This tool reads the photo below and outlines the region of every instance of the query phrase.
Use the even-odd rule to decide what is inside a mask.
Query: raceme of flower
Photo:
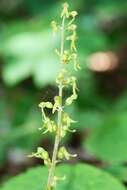
[[[74,132],[77,130],[71,129],[71,124],[76,122],[70,117],[68,113],[65,112],[65,107],[70,105],[74,102],[73,101],[77,99],[77,80],[75,76],[71,76],[69,71],[68,70],[68,64],[73,64],[73,67],[76,71],[80,69],[80,66],[78,62],[77,55],[76,40],[77,42],[77,33],[76,31],[77,27],[75,23],[75,19],[78,14],[76,11],[71,11],[70,12],[68,3],[64,3],[62,11],[60,16],[61,20],[61,24],[59,25],[56,21],[52,21],[51,24],[52,30],[53,28],[53,33],[60,32],[61,39],[60,42],[60,49],[56,49],[55,51],[59,59],[59,60],[61,67],[60,71],[57,77],[56,78],[56,83],[58,87],[59,92],[57,96],[54,97],[54,103],[50,102],[41,102],[39,105],[40,108],[42,113],[43,125],[38,129],[41,130],[43,134],[48,133],[54,133],[55,137],[55,141],[53,151],[52,157],[51,159],[48,153],[44,148],[40,147],[37,148],[37,152],[36,153],[32,153],[29,157],[34,157],[39,158],[43,160],[45,165],[47,166],[49,171],[48,174],[47,186],[46,186],[45,190],[54,190],[56,186],[58,180],[64,180],[65,176],[61,177],[55,175],[55,171],[56,165],[57,163],[62,161],[63,160],[68,160],[72,157],[76,157],[76,154],[70,154],[64,146],[60,146],[62,140],[68,132]],[[67,97],[65,101],[63,98],[63,89],[71,86],[72,92],[71,96]],[[52,111],[52,115],[57,113],[57,121],[54,121],[49,118],[46,114],[45,109],[49,109]],[[65,49],[65,43],[69,43],[69,47]]]

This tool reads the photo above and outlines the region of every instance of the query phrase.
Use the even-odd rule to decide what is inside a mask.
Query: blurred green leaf
[[[120,113],[114,112],[115,113],[110,113],[104,120],[102,126],[94,129],[93,130],[90,135],[86,142],[85,141],[84,145],[90,153],[97,157],[98,158],[103,160],[106,161],[117,163],[121,163],[127,161],[127,148],[126,150],[127,144],[127,113],[125,112]]]
[[[115,190],[113,189],[121,190],[125,190],[124,186],[116,179],[107,173],[88,165],[78,164],[79,165],[72,166],[66,165],[62,165],[57,168],[57,175],[61,177],[61,174],[66,175],[66,180],[59,182],[56,188],[57,189],[66,190],[64,189],[81,190],[87,189],[92,190]],[[3,188],[0,189],[3,190],[12,190],[16,187],[20,190],[25,190],[30,189],[39,190],[44,189],[46,184],[47,178],[47,169],[43,167],[44,168],[38,167],[40,168],[35,168],[28,171],[26,173],[11,179],[11,180],[7,182]],[[37,179],[35,180],[32,179]]]
[[[97,3],[95,7],[97,13],[100,17],[100,19],[106,19],[104,18],[110,19],[114,17],[116,17],[126,14],[127,6],[127,1],[122,0],[120,3],[120,1],[112,0],[103,0],[103,2],[100,1],[100,3]]]
[[[11,99],[11,103],[9,100],[9,105],[7,99],[5,104],[5,97],[1,99],[0,104],[1,105],[0,110],[1,110],[0,115],[0,162],[0,166],[7,161],[8,157],[7,156],[10,149],[14,149],[17,148],[25,150],[27,153],[33,150],[37,145],[42,137],[42,136],[38,130],[38,129],[41,125],[41,114],[39,114],[39,110],[34,109],[34,112],[31,106],[31,101],[29,96],[29,101],[27,96],[26,95],[24,99],[20,97],[14,100]],[[11,117],[8,116],[12,115],[11,116]],[[13,105],[13,110],[12,108]]]
[[[5,49],[5,53],[7,56],[7,62],[4,66],[3,72],[3,76],[4,80],[7,84],[12,85],[16,84],[29,77],[33,75],[35,83],[39,86],[40,86],[53,83],[55,80],[56,75],[59,69],[59,63],[58,65],[57,55],[55,58],[55,52],[53,55],[52,50],[53,52],[54,48],[53,38],[49,32],[47,31],[46,33],[40,34],[41,33],[36,34],[26,33],[13,36],[6,42],[4,47]],[[48,72],[45,71],[48,69]]]
[[[120,181],[127,182],[127,166],[125,165],[114,165],[112,166],[110,168],[110,166],[103,169],[108,172],[120,180]]]
[[[104,115],[99,112],[100,111],[87,109],[82,109],[77,106],[72,106],[68,108],[67,107],[67,111],[70,115],[73,120],[77,121],[76,123],[72,124],[72,128],[76,128],[79,132],[79,130],[83,130],[87,128],[92,128],[101,126],[103,122]]]

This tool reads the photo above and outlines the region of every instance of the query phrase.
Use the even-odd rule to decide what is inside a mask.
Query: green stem
[[[48,180],[47,185],[47,189],[45,190],[53,190],[54,188],[54,183],[53,185],[54,181],[55,169],[56,165],[57,157],[58,150],[61,138],[61,134],[62,122],[62,101],[63,87],[61,83],[58,88],[59,88],[59,96],[61,99],[61,104],[58,110],[58,120],[57,122],[58,126],[56,134],[54,146],[53,151],[51,166],[49,170]],[[61,33],[61,49],[60,56],[61,54],[60,62],[62,65],[62,58],[64,51],[64,38],[65,22],[65,18],[64,16],[62,20]]]

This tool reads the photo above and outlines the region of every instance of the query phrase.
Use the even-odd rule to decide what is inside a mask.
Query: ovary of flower
[[[66,105],[69,105],[73,103],[73,101],[77,99],[77,93],[76,92],[77,88],[76,79],[73,75],[71,78],[71,83],[70,83],[72,87],[73,94],[71,96],[66,99]]]
[[[60,96],[55,96],[54,99],[54,104],[53,108],[52,113],[55,113],[56,110],[61,108],[61,101],[62,101]]]
[[[73,95],[76,95],[76,90],[78,90],[76,82],[76,79],[73,75],[71,78],[71,83],[72,87]]]
[[[77,54],[75,53],[72,54],[72,58],[74,65],[74,70],[77,71],[81,69],[81,68],[78,62],[77,58]]]
[[[71,96],[66,99],[66,105],[68,106],[72,104],[74,100],[78,99],[77,98],[77,94],[72,94]]]
[[[73,93],[75,96],[77,87],[76,83],[73,83]]]

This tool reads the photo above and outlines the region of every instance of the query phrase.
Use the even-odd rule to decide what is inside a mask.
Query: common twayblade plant
[[[75,23],[75,19],[78,13],[75,11],[71,11],[70,12],[68,3],[64,3],[62,11],[60,16],[61,20],[61,22],[59,25],[56,21],[52,21],[51,24],[54,33],[60,32],[60,48],[55,50],[56,53],[58,57],[60,65],[60,70],[58,75],[56,78],[56,83],[58,87],[58,95],[54,97],[54,103],[50,102],[42,102],[38,105],[41,109],[43,121],[43,127],[38,129],[43,130],[43,134],[48,133],[54,133],[55,137],[54,147],[53,149],[52,158],[50,158],[49,154],[44,148],[40,147],[37,148],[37,152],[30,155],[30,157],[34,157],[39,158],[43,160],[45,165],[48,167],[48,173],[47,186],[42,189],[49,190],[54,190],[56,186],[58,180],[62,180],[65,179],[65,176],[61,177],[55,175],[55,171],[57,163],[63,160],[68,160],[72,157],[76,157],[76,154],[70,154],[64,146],[61,146],[61,142],[67,133],[68,132],[75,132],[75,130],[71,128],[71,124],[75,122],[75,121],[71,119],[71,118],[67,112],[65,112],[65,108],[73,103],[73,101],[77,99],[77,80],[75,76],[72,76],[68,70],[68,65],[72,63],[74,70],[78,71],[76,70],[80,69],[80,67],[77,60],[77,50],[76,45],[77,35],[76,31],[77,27]],[[45,108],[47,109],[51,109],[53,114],[57,113],[57,120],[53,120],[46,115]],[[72,89],[72,94],[64,100],[63,96],[63,92],[64,88],[68,88],[69,87],[73,88]],[[62,173],[61,176],[63,175]]]

